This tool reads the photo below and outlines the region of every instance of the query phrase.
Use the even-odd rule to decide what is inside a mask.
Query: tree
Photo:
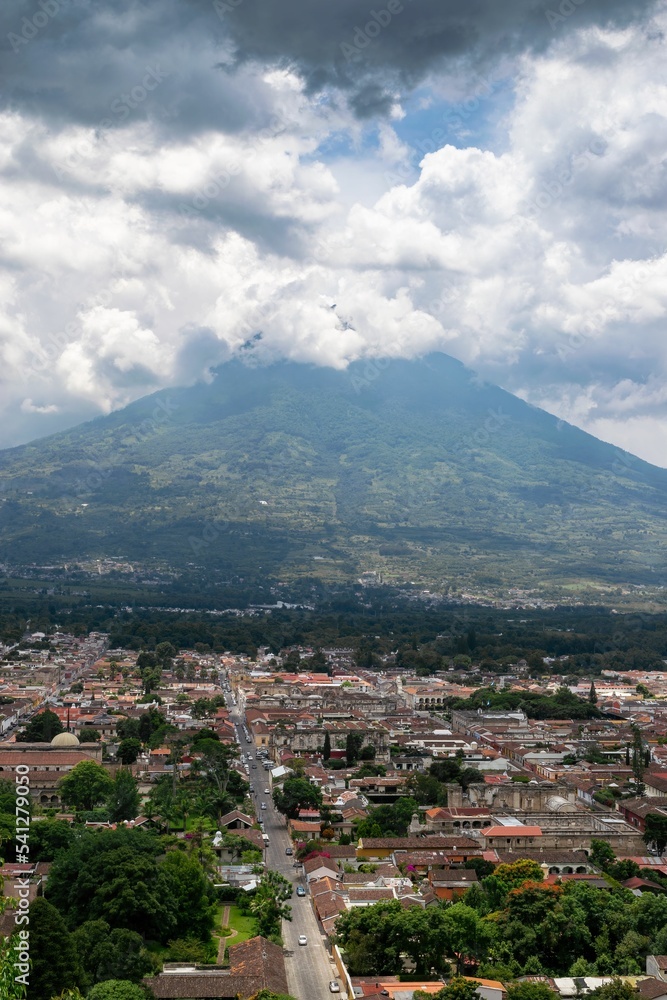
[[[462,967],[467,958],[478,961],[485,956],[492,933],[491,927],[476,911],[462,903],[449,906],[403,908],[399,901],[383,902],[363,908],[355,908],[340,915],[336,925],[336,943],[342,945],[348,956],[350,971],[356,975],[396,974],[403,967],[403,955],[407,954],[415,965],[415,975],[424,977],[434,970],[440,974],[450,971],[447,956],[455,957],[458,966]]]
[[[645,830],[643,836],[644,841],[648,846],[654,845],[658,854],[662,855],[664,850],[667,845],[667,816],[656,813],[648,813],[645,818]]]
[[[493,873],[495,869],[495,864],[480,857],[473,858],[469,858],[465,865],[466,869],[474,870],[480,880]]]
[[[65,804],[81,810],[92,810],[109,796],[113,786],[113,781],[107,770],[100,764],[95,761],[80,761],[61,781],[59,787],[62,800]]]
[[[462,768],[458,778],[458,782],[465,791],[472,784],[484,784],[484,774],[476,768],[470,767]]]
[[[135,819],[139,812],[140,804],[140,798],[135,778],[129,770],[121,769],[116,774],[107,801],[107,805],[111,822],[117,822]]]
[[[330,735],[327,730],[324,737],[323,752],[323,758],[326,762],[330,759],[331,755],[331,740]]]
[[[118,747],[117,758],[120,762],[127,765],[135,763],[141,750],[141,741],[137,738],[130,737],[122,740]]]
[[[147,994],[143,987],[129,981],[123,980],[108,980],[108,981],[100,983],[95,986],[87,993],[86,1000],[146,1000]]]
[[[138,721],[138,738],[144,743],[148,743],[155,732],[166,726],[167,721],[164,715],[152,706],[148,711],[142,713]],[[137,735],[135,734],[126,734],[129,735]]]
[[[230,770],[229,763],[237,755],[235,750],[215,740],[208,739],[200,742],[192,749],[196,757],[192,770],[195,775],[200,775],[206,782],[200,787],[200,792],[205,802],[205,812],[213,817],[219,825],[222,814],[233,807],[233,793],[247,788],[235,771]]]
[[[177,804],[173,784],[172,776],[166,774],[159,777],[157,781],[150,790],[146,807],[146,813],[151,819],[157,814],[161,817],[168,833],[170,825],[178,818]]]
[[[632,986],[618,978],[614,978],[611,982],[590,991],[586,996],[595,998],[595,1000],[636,1000],[636,992]]]
[[[16,734],[16,742],[50,742],[57,735],[64,732],[64,728],[58,716],[52,711],[47,709],[33,717],[22,731]]]
[[[140,652],[137,658],[136,665],[139,670],[142,671],[149,669],[155,669],[158,665],[158,659],[154,652],[145,650]]]
[[[290,898],[292,893],[292,884],[277,872],[268,869],[262,876],[261,881],[250,903],[250,911],[255,919],[257,926],[257,933],[269,939],[280,937],[281,919],[291,920],[291,908],[285,901]]]
[[[449,928],[444,910],[435,907],[423,909],[419,907],[410,907],[409,909],[395,916],[395,934],[403,940],[405,952],[409,955],[415,966],[415,976],[419,978],[430,975],[432,971],[441,974],[449,972],[450,968],[445,956],[450,951]]]
[[[591,841],[590,859],[593,864],[604,871],[607,867],[615,862],[616,858],[613,850],[607,842],[593,838]]]
[[[643,740],[641,732],[637,724],[632,724],[631,729],[633,734],[632,757],[632,768],[636,783],[635,787],[637,795],[642,795],[644,791],[643,777],[645,768],[645,757]]]
[[[400,939],[400,916],[401,906],[399,901],[383,901],[367,907],[356,907],[339,915],[336,922],[334,943],[339,944],[346,952],[348,969],[352,975],[395,975],[401,972],[403,967],[403,943]]]
[[[354,778],[360,778],[372,776],[386,776],[387,771],[384,765],[366,762],[354,772]]]
[[[454,977],[450,983],[434,994],[430,994],[423,991],[415,991],[414,996],[414,1000],[479,1000],[477,992],[480,984],[478,982],[460,977]]]
[[[207,716],[214,714],[216,708],[212,705],[211,701],[205,698],[199,698],[194,703],[191,710],[192,716],[197,719],[201,719]]]
[[[591,681],[588,697],[589,704],[596,705],[598,700],[596,691],[594,681]]]
[[[86,743],[99,742],[101,738],[101,733],[97,730],[93,728],[83,728],[79,733],[79,739],[80,743]]]
[[[140,725],[139,720],[132,718],[123,718],[117,723],[116,730],[117,737],[122,741],[126,739],[140,739]]]
[[[20,959],[20,945],[26,941],[16,933],[8,938],[0,937],[0,996],[5,1000],[24,1000],[27,994],[25,984],[16,979],[23,975],[23,970],[17,967],[17,955]],[[26,979],[29,979],[29,963],[24,963],[26,967]]]
[[[120,979],[138,982],[152,970],[152,961],[140,935],[136,932],[121,928],[111,929],[106,921],[100,919],[86,922],[74,931],[72,936],[83,973],[85,986],[89,987],[100,981],[111,979]]]
[[[507,887],[507,892],[519,887],[528,882],[541,882],[543,879],[543,870],[538,862],[530,859],[521,859],[514,862],[501,864],[496,867],[493,875]]]
[[[411,795],[419,805],[445,805],[447,801],[447,794],[446,790],[442,784],[436,777],[426,774],[415,772],[407,780],[405,784]]]
[[[400,797],[393,805],[381,805],[369,810],[368,818],[356,823],[356,832],[359,837],[373,837],[397,835],[401,836],[405,835],[413,815],[418,812],[417,802],[411,797]]]
[[[30,856],[32,861],[52,861],[57,851],[68,848],[75,838],[75,829],[67,822],[62,820],[46,819],[42,819],[32,823],[30,831]]]
[[[507,988],[507,1000],[554,1000],[554,992],[545,983],[539,982],[524,982],[509,984]]]
[[[160,869],[156,858],[163,850],[157,837],[142,830],[121,827],[97,832],[85,831],[67,850],[57,855],[50,871],[46,897],[65,914],[69,926],[76,927],[88,920],[104,919],[111,927],[127,928],[160,941],[168,941],[177,922],[172,903],[158,877]]]
[[[444,915],[448,942],[447,950],[449,954],[454,956],[459,974],[463,971],[467,959],[478,961],[485,957],[491,938],[491,927],[476,910],[459,901],[444,911]]]
[[[322,793],[320,789],[313,785],[308,780],[301,778],[289,778],[284,783],[282,789],[276,788],[273,793],[273,800],[278,811],[289,818],[296,818],[302,808],[312,807],[318,809],[322,803]]]
[[[173,660],[173,658],[177,655],[177,651],[173,644],[167,641],[160,643],[156,646],[155,653],[157,659],[163,664],[167,661]]]
[[[158,891],[163,899],[168,899],[174,912],[175,926],[172,936],[177,937],[195,936],[203,940],[208,939],[215,920],[215,895],[213,887],[196,858],[178,850],[169,852],[160,866],[158,878]]]
[[[37,897],[30,905],[30,954],[32,965],[29,984],[30,997],[50,998],[64,989],[79,987],[81,980],[81,973],[73,940],[59,911],[43,897]]]
[[[191,741],[191,750],[196,750],[198,745],[199,744],[206,741],[211,740],[215,742],[220,742],[220,738],[214,730],[205,727],[197,732]]]
[[[647,686],[639,682],[636,686],[636,692],[641,695],[643,699],[650,698],[651,694]]]
[[[353,764],[358,760],[360,751],[363,743],[363,734],[356,732],[351,732],[347,734],[346,741],[346,757],[348,764]]]
[[[458,782],[461,769],[460,760],[456,757],[451,757],[440,760],[434,761],[429,768],[429,773],[439,781],[443,783],[447,783]]]

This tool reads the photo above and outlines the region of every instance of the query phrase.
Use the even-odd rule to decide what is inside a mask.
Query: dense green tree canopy
[[[107,805],[109,812],[109,817],[112,822],[117,822],[135,819],[139,813],[140,799],[136,780],[129,770],[121,769],[116,774],[107,799]]]
[[[318,809],[322,803],[322,791],[306,779],[294,777],[286,779],[282,788],[276,788],[273,793],[273,800],[276,807],[279,811],[289,818],[296,818],[301,810],[309,807]]]
[[[463,903],[436,906],[403,908],[398,900],[362,908],[354,908],[339,917],[336,926],[336,941],[343,946],[348,958],[350,970],[353,975],[368,975],[397,974],[403,967],[402,953],[406,953],[414,964],[416,976],[449,972],[449,958],[462,967],[467,959],[477,961],[485,955],[492,937],[492,928],[476,911]]]
[[[80,743],[87,743],[98,742],[101,738],[101,734],[99,730],[92,728],[84,728],[79,732],[78,736]]]
[[[138,756],[141,751],[141,741],[137,738],[129,737],[122,740],[118,747],[117,754],[117,759],[124,764],[132,764],[136,762]]]
[[[30,952],[32,967],[30,974],[30,997],[49,998],[59,993],[66,988],[78,987],[81,982],[82,974],[73,940],[59,911],[44,898],[38,896],[30,905]]]
[[[79,762],[61,781],[59,787],[62,800],[65,804],[81,810],[92,810],[109,796],[113,787],[113,780],[105,767],[93,760]]]
[[[0,937],[0,996],[5,1000],[23,1000],[27,995],[27,988],[23,982],[17,981],[17,977],[23,974],[16,966],[17,947],[22,943],[17,933],[8,938]]]
[[[144,831],[120,828],[101,832],[87,831],[54,861],[49,877],[47,896],[66,917],[69,926],[74,928],[89,920],[103,919],[112,927],[127,928],[153,937],[157,940],[168,940],[177,922],[171,901],[163,896],[163,888],[158,881],[159,869],[157,858],[162,849],[158,840]]]
[[[72,936],[83,975],[83,983],[87,988],[100,981],[111,979],[120,979],[138,982],[152,971],[152,962],[139,933],[122,928],[111,929],[106,921],[100,919],[86,922],[74,931]]]
[[[285,902],[292,896],[292,883],[278,872],[270,870],[266,870],[261,877],[260,883],[250,903],[250,911],[256,920],[257,932],[268,939],[276,940],[280,937],[281,920],[291,920],[291,907]]]
[[[121,742],[127,739],[139,739],[140,729],[139,720],[132,718],[121,718],[117,724],[116,729],[116,735]]]
[[[122,980],[108,980],[93,987],[86,995],[86,1000],[146,1000],[147,995],[145,990],[141,987],[131,982]]]
[[[208,937],[213,926],[215,913],[214,890],[196,859],[177,850],[168,852],[159,869],[157,889],[162,899],[168,899],[173,915],[174,926],[170,936],[174,937],[193,935],[201,939]]]
[[[64,727],[55,713],[48,709],[33,716],[24,729],[18,732],[16,738],[17,742],[49,742],[57,735],[64,731]]]
[[[656,813],[648,813],[645,819],[645,826],[644,839],[647,845],[653,845],[659,854],[662,854],[667,844],[667,817]]]
[[[71,824],[63,820],[47,819],[34,820],[31,825],[30,834],[30,856],[33,861],[52,861],[57,851],[69,847],[75,838],[76,832]]]
[[[455,977],[449,983],[436,993],[434,994],[419,990],[415,991],[414,996],[414,1000],[479,1000],[477,992],[479,983],[460,977]]]

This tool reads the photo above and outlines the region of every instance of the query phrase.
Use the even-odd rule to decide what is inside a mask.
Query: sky
[[[523,398],[659,466],[667,464],[667,0],[169,0],[6,0],[0,10],[0,447],[10,447],[114,410],[156,389],[208,379],[212,368],[249,349],[264,363],[279,358],[343,368],[353,360],[446,352]]]

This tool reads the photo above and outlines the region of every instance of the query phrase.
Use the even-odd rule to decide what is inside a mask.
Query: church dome
[[[58,747],[71,747],[78,746],[80,742],[76,735],[68,732],[62,732],[54,737],[51,741],[51,746]]]

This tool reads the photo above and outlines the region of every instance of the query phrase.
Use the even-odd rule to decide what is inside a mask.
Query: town
[[[7,962],[24,911],[31,927],[31,996],[106,998],[105,985],[124,982],[131,996],[186,998],[315,997],[335,993],[352,998],[482,997],[486,1000],[544,1000],[590,993],[603,998],[667,998],[667,720],[667,670],[604,670],[593,679],[559,675],[557,658],[537,680],[520,659],[501,675],[450,665],[425,680],[387,658],[365,669],[353,647],[258,649],[256,656],[177,648],[159,641],[150,649],[111,648],[104,632],[77,637],[58,630],[30,633],[0,649],[0,842],[3,854],[0,956]],[[17,791],[28,792],[28,835],[20,832]],[[498,694],[524,696],[524,707],[494,708]],[[545,704],[563,708],[545,717]]]

